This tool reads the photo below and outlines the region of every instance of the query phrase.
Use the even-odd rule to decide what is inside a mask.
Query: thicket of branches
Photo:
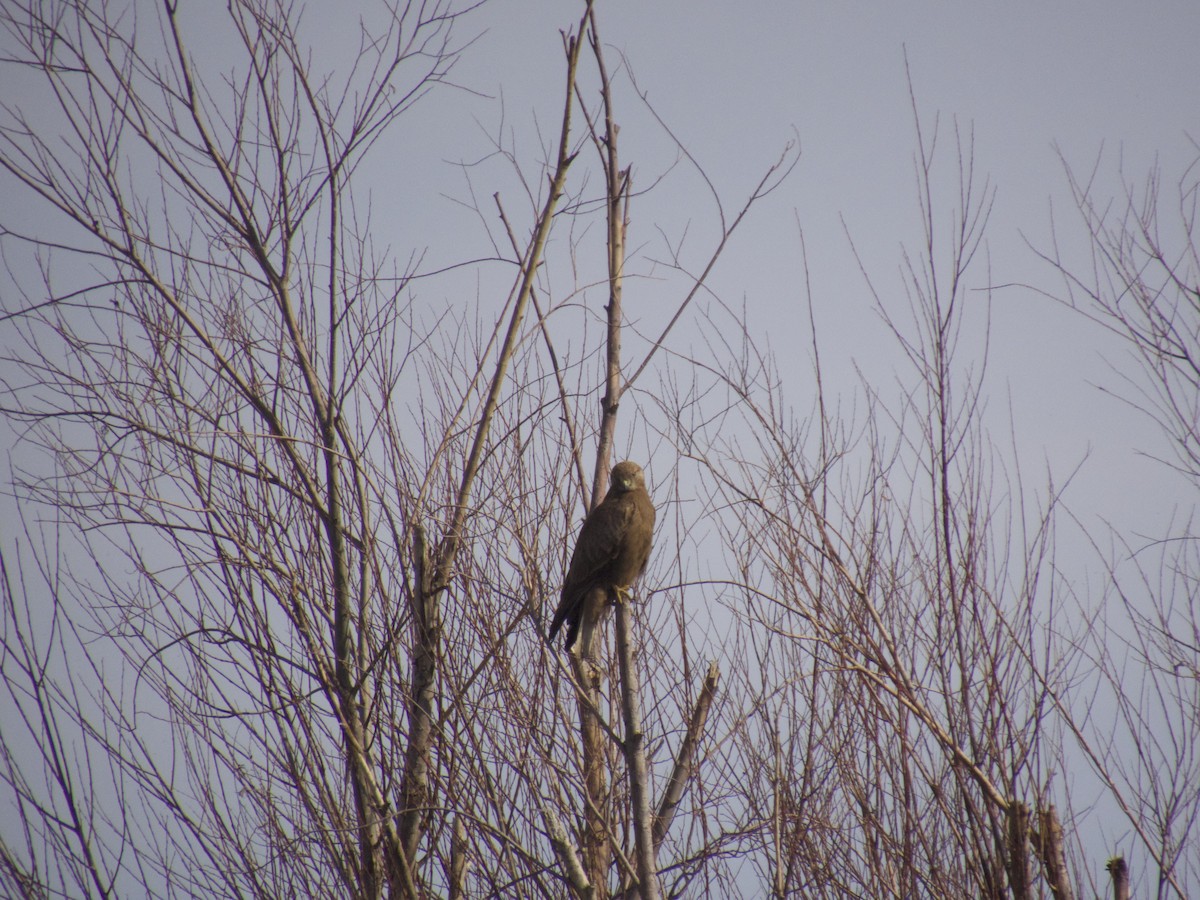
[[[1075,897],[1108,891],[1101,849],[1080,838],[1093,798],[1072,797],[1073,772],[1088,772],[1135,838],[1134,883],[1163,897],[1200,890],[1200,632],[1197,540],[1188,521],[1155,550],[1112,559],[1111,597],[1079,598],[1055,561],[1056,494],[1036,496],[994,448],[984,416],[988,275],[979,258],[993,195],[971,168],[971,138],[915,117],[920,217],[902,262],[903,291],[872,287],[905,368],[896,385],[828,386],[814,325],[811,384],[800,401],[747,321],[704,284],[752,207],[787,179],[798,154],[782,146],[747,197],[721,198],[683,146],[671,174],[713,192],[708,246],[663,234],[665,254],[627,256],[630,210],[663,182],[638,183],[619,143],[622,104],[644,104],[624,68],[605,56],[602,10],[582,3],[563,24],[559,119],[536,159],[499,134],[490,157],[522,191],[495,191],[491,166],[464,167],[487,247],[423,270],[423,248],[387,247],[372,230],[372,168],[416,104],[452,89],[452,66],[469,47],[471,3],[380,4],[364,17],[357,56],[334,60],[291,5],[239,0],[201,22],[174,3],[7,3],[3,71],[23,89],[3,109],[0,161],[12,199],[0,214],[5,265],[2,406],[16,436],[3,564],[0,884],[18,896],[710,896]],[[1179,188],[1183,228],[1167,221],[1156,178],[1117,216],[1072,179],[1095,256],[1090,270],[1046,251],[1065,281],[1057,297],[1127,337],[1142,366],[1127,397],[1174,437],[1180,467],[1196,487],[1200,332],[1194,176]],[[600,671],[591,671],[543,640],[576,524],[603,493],[610,464],[628,455],[645,465],[660,515],[656,549],[634,606],[621,608]],[[654,268],[655,305],[629,283]],[[478,274],[473,302],[442,299]],[[204,45],[220,40],[222,63],[206,63]],[[955,214],[941,217],[947,173]]]

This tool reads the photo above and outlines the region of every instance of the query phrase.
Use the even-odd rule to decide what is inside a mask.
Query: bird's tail
[[[593,649],[597,622],[591,617],[583,617],[573,623],[571,631],[568,636],[567,646],[570,647],[574,643],[575,635],[579,633],[579,646],[578,651],[580,656],[585,659],[596,659]]]
[[[607,592],[602,589],[594,589],[589,595],[579,616],[572,624],[573,630],[578,632],[580,641],[578,652],[581,657],[594,661],[599,660],[599,637],[602,633],[603,625],[611,608]]]

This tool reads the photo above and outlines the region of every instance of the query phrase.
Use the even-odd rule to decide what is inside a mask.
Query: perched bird
[[[596,628],[602,621],[609,603],[628,599],[630,589],[646,567],[651,546],[656,511],[647,492],[642,467],[631,461],[622,461],[612,468],[609,489],[602,502],[589,513],[582,526],[561,590],[560,601],[549,630],[549,638],[552,642],[563,625],[568,624],[564,646],[569,650],[581,634],[579,655],[594,660],[593,641]]]

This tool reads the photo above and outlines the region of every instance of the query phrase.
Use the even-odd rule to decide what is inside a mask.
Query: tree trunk
[[[648,772],[645,756],[640,704],[640,685],[635,662],[634,642],[631,636],[629,600],[618,597],[616,605],[616,639],[621,683],[620,687],[625,730],[623,750],[629,775],[636,851],[635,856],[640,898],[644,900],[658,900],[659,894]]]

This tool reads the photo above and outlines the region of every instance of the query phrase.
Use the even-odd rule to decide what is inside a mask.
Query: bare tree
[[[469,6],[382,6],[363,27],[355,63],[337,74],[318,72],[295,10],[269,4],[235,3],[218,27],[238,54],[231,73],[206,70],[193,55],[189,19],[172,3],[127,15],[111,4],[7,7],[4,24],[20,55],[11,64],[40,75],[49,113],[10,109],[0,164],[25,190],[74,226],[71,244],[6,222],[7,246],[31,247],[44,265],[43,296],[13,314],[23,342],[23,382],[8,385],[11,408],[56,462],[23,479],[26,495],[56,508],[80,529],[102,532],[138,576],[127,583],[97,554],[99,602],[81,604],[91,628],[108,639],[117,664],[138,675],[130,696],[97,694],[101,725],[79,717],[85,734],[95,727],[115,791],[140,793],[149,818],[125,821],[102,852],[82,854],[79,864],[97,890],[188,876],[195,891],[289,895],[412,895],[441,877],[418,851],[428,836],[436,794],[430,776],[436,671],[444,655],[443,596],[453,581],[478,471],[567,166],[567,118],[558,165],[506,302],[509,326],[446,391],[450,417],[424,459],[409,450],[389,406],[421,360],[410,348],[422,337],[406,295],[414,271],[393,272],[372,253],[352,186],[363,154],[428,91],[443,83],[457,55],[450,31]],[[8,856],[15,880],[52,889],[62,875],[36,852],[35,834],[54,822],[33,796],[21,809],[28,839],[24,861]],[[142,735],[137,711],[167,723],[155,739],[176,761],[165,768],[149,742],[126,749],[120,735]],[[61,803],[95,803],[76,778],[56,784]],[[97,275],[62,288],[63,269],[88,260]],[[578,50],[568,41],[568,109]],[[75,843],[91,849],[91,834],[76,829]],[[54,724],[45,705],[38,705],[43,729]]]
[[[218,20],[194,21],[174,4],[7,6],[2,20],[14,51],[5,62],[49,102],[6,109],[0,165],[22,192],[57,218],[45,230],[9,215],[2,235],[21,300],[7,310],[5,410],[41,455],[14,476],[25,514],[51,509],[63,532],[31,530],[5,573],[5,671],[11,709],[24,728],[4,731],[5,774],[21,826],[5,844],[5,879],[21,892],[125,893],[140,890],[281,896],[557,893],[563,881],[585,896],[605,896],[612,880],[654,897],[656,858],[691,773],[716,674],[693,705],[680,698],[674,727],[686,729],[660,802],[654,803],[635,665],[628,617],[623,615],[624,735],[608,723],[617,700],[593,691],[580,769],[558,695],[539,688],[562,670],[542,641],[541,604],[560,565],[584,440],[599,434],[596,472],[604,472],[614,440],[617,402],[637,376],[620,381],[622,251],[630,171],[619,169],[611,88],[589,3],[564,39],[565,77],[557,145],[529,182],[527,224],[497,196],[503,237],[494,254],[512,273],[508,295],[428,321],[416,288],[432,276],[373,244],[362,162],[425,94],[444,87],[458,53],[452,30],[471,5],[382,6],[363,23],[351,67],[313,53],[316,34],[290,7],[238,1]],[[580,361],[560,366],[551,319],[583,291],[558,299],[541,263],[561,202],[574,220],[598,208],[609,222],[606,402],[596,431],[571,400],[596,389]],[[566,178],[588,141],[599,151],[608,199],[598,207]],[[575,81],[586,32],[606,112],[596,119]],[[198,40],[222,40],[232,61],[206,65],[192,49]],[[746,206],[779,182],[775,166]],[[741,217],[723,227],[710,267]],[[681,308],[698,292],[703,278],[688,282]],[[588,126],[574,136],[574,109]]]
[[[1128,181],[1122,172],[1123,195],[1114,201],[1097,196],[1090,180],[1081,178],[1064,161],[1067,177],[1091,250],[1090,259],[1076,266],[1056,246],[1042,255],[1064,279],[1058,299],[1125,340],[1142,375],[1141,379],[1116,367],[1122,398],[1163,429],[1177,453],[1176,466],[1194,483],[1200,481],[1200,286],[1200,235],[1198,183],[1195,161],[1171,188],[1164,187],[1162,171],[1153,170],[1140,187]]]
[[[1200,546],[1194,510],[1200,471],[1200,238],[1197,219],[1199,183],[1195,161],[1170,188],[1157,168],[1138,185],[1121,173],[1123,193],[1114,200],[1101,195],[1097,185],[1100,160],[1086,180],[1063,162],[1091,254],[1079,261],[1060,248],[1058,238],[1042,256],[1061,278],[1062,289],[1049,295],[1123,340],[1130,356],[1111,362],[1115,384],[1102,387],[1161,427],[1176,455],[1164,461],[1184,477],[1183,512],[1173,516],[1158,540],[1116,532],[1095,549],[1108,565],[1110,591],[1087,651],[1096,660],[1097,704],[1068,704],[1073,732],[1141,849],[1153,863],[1137,876],[1155,896],[1188,896],[1200,878],[1200,854],[1196,853],[1200,795],[1200,620],[1195,600],[1200,593]],[[1129,888],[1129,867],[1118,857],[1119,867],[1110,867],[1115,893]]]
[[[816,297],[810,297],[812,381],[796,387],[754,335],[753,319],[712,293],[708,280],[751,209],[787,178],[798,156],[789,145],[733,209],[603,40],[592,2],[579,3],[562,32],[562,79],[545,89],[555,126],[532,151],[498,126],[484,160],[460,166],[476,238],[426,252],[376,243],[371,165],[426,95],[453,90],[449,73],[470,42],[471,2],[373,6],[348,61],[323,45],[321,25],[287,4],[242,0],[202,15],[171,3],[62,1],[8,4],[4,71],[22,79],[34,101],[7,105],[0,128],[0,170],[22,201],[0,211],[6,280],[1,405],[19,435],[11,481],[22,531],[0,550],[1,773],[9,824],[0,826],[0,882],[15,895],[421,896],[794,896],[1072,897],[1100,850],[1082,846],[1064,772],[1083,751],[1159,863],[1160,894],[1195,884],[1193,741],[1172,702],[1194,711],[1195,638],[1178,626],[1189,582],[1140,621],[1133,646],[1163,704],[1138,706],[1103,636],[1070,618],[1081,605],[1056,567],[1054,486],[1036,499],[988,431],[985,231],[992,191],[974,172],[970,134],[917,127],[918,240],[904,255],[897,289],[861,261],[886,333],[907,365],[893,386],[860,381],[849,413],[828,384]],[[545,643],[546,605],[560,582],[574,525],[598,500],[617,452],[644,461],[661,515],[655,551],[636,603],[622,604],[595,667]],[[708,244],[633,241],[631,213],[675,177],[708,194],[714,220]],[[1087,678],[1114,691],[1129,734],[1163,736],[1138,760],[1102,748],[1073,688]],[[619,140],[623,100],[638,104],[678,153],[665,174],[642,176]],[[1186,409],[1175,381],[1160,409],[1187,449]],[[945,205],[936,159],[949,143],[960,176]],[[659,304],[638,290],[651,274]]]
[[[1074,896],[1057,809],[1069,799],[1053,778],[1064,764],[1053,724],[1053,690],[1064,684],[1079,649],[1052,637],[1068,630],[1053,593],[1052,496],[1040,513],[1001,499],[1022,494],[1020,482],[998,483],[997,458],[984,424],[988,322],[987,299],[969,288],[980,261],[992,192],[974,177],[970,136],[953,130],[949,153],[960,169],[949,221],[939,218],[934,161],[944,134],[923,131],[916,116],[922,243],[904,258],[899,299],[872,287],[883,323],[910,366],[893,395],[864,383],[859,423],[836,417],[826,389],[814,320],[815,402],[806,418],[791,412],[782,378],[771,357],[747,339],[712,383],[689,386],[689,397],[721,389],[730,397],[728,414],[690,425],[683,401],[673,402],[679,445],[699,464],[735,563],[720,594],[733,614],[750,623],[731,691],[757,698],[729,727],[737,733],[748,822],[757,822],[762,849],[753,857],[773,895],[995,897]]]

